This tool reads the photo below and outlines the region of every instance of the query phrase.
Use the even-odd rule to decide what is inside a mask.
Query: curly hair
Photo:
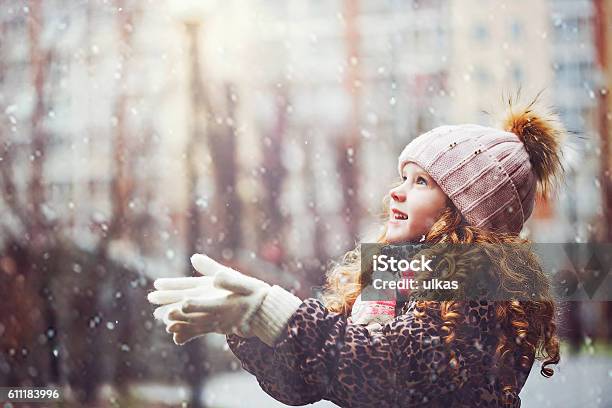
[[[524,367],[530,367],[535,358],[542,362],[541,373],[544,377],[551,377],[554,372],[550,366],[560,361],[559,346],[555,316],[556,306],[550,291],[550,282],[539,267],[535,255],[529,251],[520,255],[527,261],[523,268],[510,261],[512,254],[506,253],[507,244],[529,244],[528,240],[521,238],[517,234],[502,233],[476,227],[469,225],[449,199],[448,205],[425,236],[425,243],[472,244],[488,244],[486,254],[495,260],[496,268],[491,272],[490,268],[488,274],[495,274],[496,281],[503,289],[508,299],[516,298],[529,300],[503,300],[494,302],[496,319],[501,329],[501,333],[496,352],[502,364],[513,364],[517,360]],[[361,248],[358,244],[355,249],[349,251],[328,271],[322,300],[326,307],[332,311],[350,315],[354,303],[367,279],[361,273]],[[457,339],[458,323],[463,317],[460,301],[417,300],[415,307],[415,317],[421,317],[426,307],[439,310],[443,323],[442,329],[447,333],[444,339],[448,345]],[[389,197],[383,198],[383,210],[380,221],[388,219]],[[386,243],[386,226],[377,238],[367,242]],[[504,389],[513,388],[512,379],[505,380]],[[453,354],[450,361],[451,367],[458,362]],[[456,271],[462,268],[451,268]]]

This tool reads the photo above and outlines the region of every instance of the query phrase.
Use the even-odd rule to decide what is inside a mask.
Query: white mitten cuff
[[[302,300],[278,285],[274,285],[268,291],[261,305],[253,316],[250,323],[253,334],[269,346],[273,346],[275,341],[280,335],[291,317],[302,303]]]

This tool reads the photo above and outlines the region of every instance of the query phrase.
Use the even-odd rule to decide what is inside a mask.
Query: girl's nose
[[[392,199],[396,201],[401,202],[405,201],[406,197],[405,194],[395,189],[394,189],[390,191],[390,195]]]

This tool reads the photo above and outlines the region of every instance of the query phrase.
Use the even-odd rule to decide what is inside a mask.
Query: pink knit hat
[[[406,146],[400,155],[398,161],[400,176],[405,163],[414,162],[428,172],[459,210],[470,225],[502,232],[519,233],[533,211],[538,182],[544,195],[549,185],[563,169],[560,160],[560,143],[561,129],[555,127],[556,120],[537,116],[531,109],[535,101],[515,115],[512,110],[504,123],[504,130],[470,124],[437,127],[417,137]]]

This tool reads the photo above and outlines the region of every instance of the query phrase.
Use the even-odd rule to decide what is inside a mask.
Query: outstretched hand
[[[148,299],[152,304],[162,305],[154,310],[154,317],[165,322],[167,333],[173,333],[174,343],[181,345],[206,333],[215,332],[223,334],[233,333],[247,338],[251,334],[249,322],[266,295],[270,285],[260,280],[246,276],[235,270],[225,266],[202,254],[196,254],[191,257],[191,262],[196,271],[205,276],[195,277],[165,278],[158,279],[153,283],[157,291],[149,293]]]

